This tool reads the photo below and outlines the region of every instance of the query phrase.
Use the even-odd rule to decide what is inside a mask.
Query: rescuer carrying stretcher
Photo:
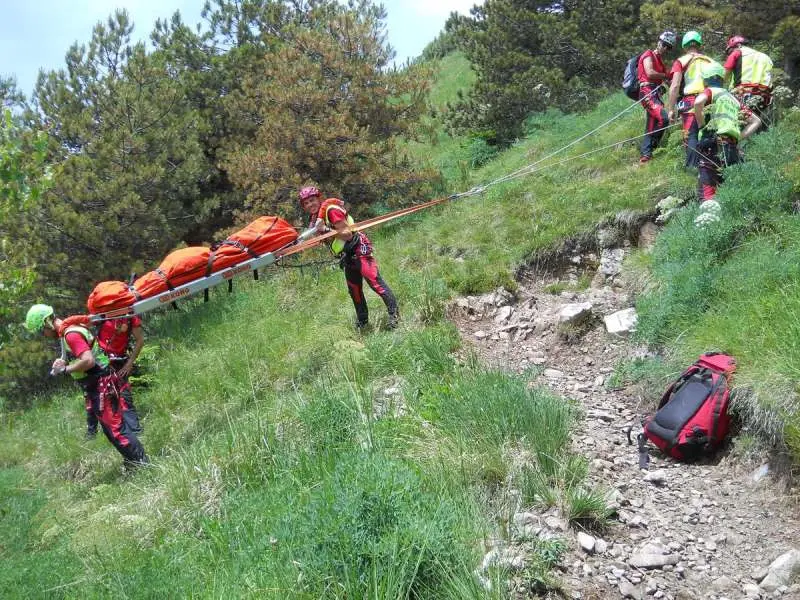
[[[144,449],[136,434],[139,427],[137,414],[126,400],[125,394],[120,393],[121,383],[117,373],[110,368],[109,360],[85,322],[85,317],[61,319],[56,317],[52,306],[37,304],[28,309],[24,326],[32,333],[42,333],[46,338],[59,338],[62,348],[62,357],[52,362],[51,375],[69,376],[83,388],[86,402],[99,422],[107,438],[123,457],[126,469],[149,462]]]
[[[363,232],[354,232],[350,228],[354,221],[345,208],[342,200],[335,198],[323,199],[320,190],[313,186],[306,186],[299,191],[299,201],[302,209],[311,216],[309,226],[319,234],[329,230],[335,230],[336,234],[330,247],[332,252],[340,258],[340,265],[344,271],[348,290],[356,311],[356,327],[362,331],[369,323],[368,309],[363,290],[363,281],[366,280],[371,289],[380,296],[386,306],[388,314],[387,326],[392,329],[397,326],[399,315],[396,299],[392,291],[380,275],[377,262],[373,255],[373,248],[371,242]]]

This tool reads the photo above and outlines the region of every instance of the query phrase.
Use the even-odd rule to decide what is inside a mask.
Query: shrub
[[[490,144],[484,136],[480,135],[476,135],[471,137],[467,145],[467,149],[470,162],[470,168],[475,169],[480,168],[494,158],[498,153],[498,148]]]

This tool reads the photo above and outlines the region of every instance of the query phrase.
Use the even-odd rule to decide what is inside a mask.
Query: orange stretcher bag
[[[120,281],[99,282],[86,302],[91,314],[98,314],[132,306],[137,301],[151,297],[245,261],[282,248],[297,240],[298,232],[283,219],[273,216],[263,216],[231,235],[212,249],[205,247],[189,247],[177,250],[167,255],[158,268],[145,274],[130,285]]]
[[[114,310],[131,306],[137,299],[134,292],[127,283],[120,281],[105,281],[97,284],[87,299],[87,308],[91,314],[98,314]]]
[[[268,252],[273,252],[295,241],[299,235],[291,225],[281,218],[273,216],[263,216],[250,223],[244,228],[232,234],[224,241],[214,246],[209,261],[208,275],[253,258],[256,258]]]
[[[208,247],[188,247],[174,251],[167,255],[157,269],[145,274],[134,282],[133,287],[136,293],[142,298],[148,298],[205,276],[211,251]]]

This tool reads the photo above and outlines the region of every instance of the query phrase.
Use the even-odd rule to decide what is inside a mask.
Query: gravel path
[[[639,470],[636,447],[628,445],[625,429],[633,424],[635,433],[646,406],[634,389],[608,390],[605,383],[618,362],[644,353],[625,339],[609,335],[599,317],[632,306],[631,297],[614,278],[597,274],[589,290],[558,292],[561,287],[580,287],[577,266],[560,277],[525,278],[515,299],[503,292],[459,299],[450,309],[463,337],[488,364],[524,372],[537,365],[535,382],[583,404],[586,418],[574,441],[575,449],[589,459],[592,483],[608,491],[618,515],[607,530],[581,539],[590,551],[581,548],[576,530],[563,534],[575,540],[563,562],[562,580],[568,597],[588,599],[639,598],[689,599],[800,598],[800,583],[771,586],[768,579],[759,587],[772,560],[800,545],[800,525],[797,508],[782,482],[760,472],[761,462],[744,461],[727,450],[705,464],[686,465],[666,459],[652,448],[649,475]],[[594,316],[582,331],[558,332],[558,318],[565,304],[591,303]]]

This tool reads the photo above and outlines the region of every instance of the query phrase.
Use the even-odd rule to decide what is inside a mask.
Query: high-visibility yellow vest
[[[705,87],[702,76],[702,72],[705,67],[712,62],[712,59],[702,54],[686,54],[678,59],[681,63],[684,69],[683,74],[683,96],[696,95],[703,91]]]
[[[755,84],[767,87],[771,87],[773,63],[771,59],[766,54],[742,45],[741,50],[742,55],[741,60],[741,84]]]
[[[712,87],[707,89],[712,95],[712,103],[705,108],[708,112],[708,120],[704,130],[715,131],[718,136],[730,136],[738,141],[740,138],[741,130],[739,120],[739,114],[741,109],[741,105],[737,99],[728,91],[721,88]]]
[[[99,346],[94,335],[85,327],[74,325],[67,328],[64,332],[61,341],[65,356],[72,353],[65,339],[67,334],[74,332],[79,333],[86,341],[90,347],[95,360],[95,367],[98,369],[106,369],[109,365],[109,360],[106,354]],[[70,373],[72,378],[77,380],[84,379],[90,372],[80,372],[74,371]],[[71,364],[77,361],[72,361]]]
[[[329,218],[329,211],[332,209],[336,209],[340,210],[346,214],[346,221],[348,225],[352,225],[355,223],[353,219],[349,214],[344,207],[344,203],[340,199],[330,198],[323,202],[321,206],[320,206],[319,217],[323,219],[327,227],[333,228],[333,225]],[[344,250],[344,241],[335,237],[331,243],[331,252],[336,255],[341,254]]]

